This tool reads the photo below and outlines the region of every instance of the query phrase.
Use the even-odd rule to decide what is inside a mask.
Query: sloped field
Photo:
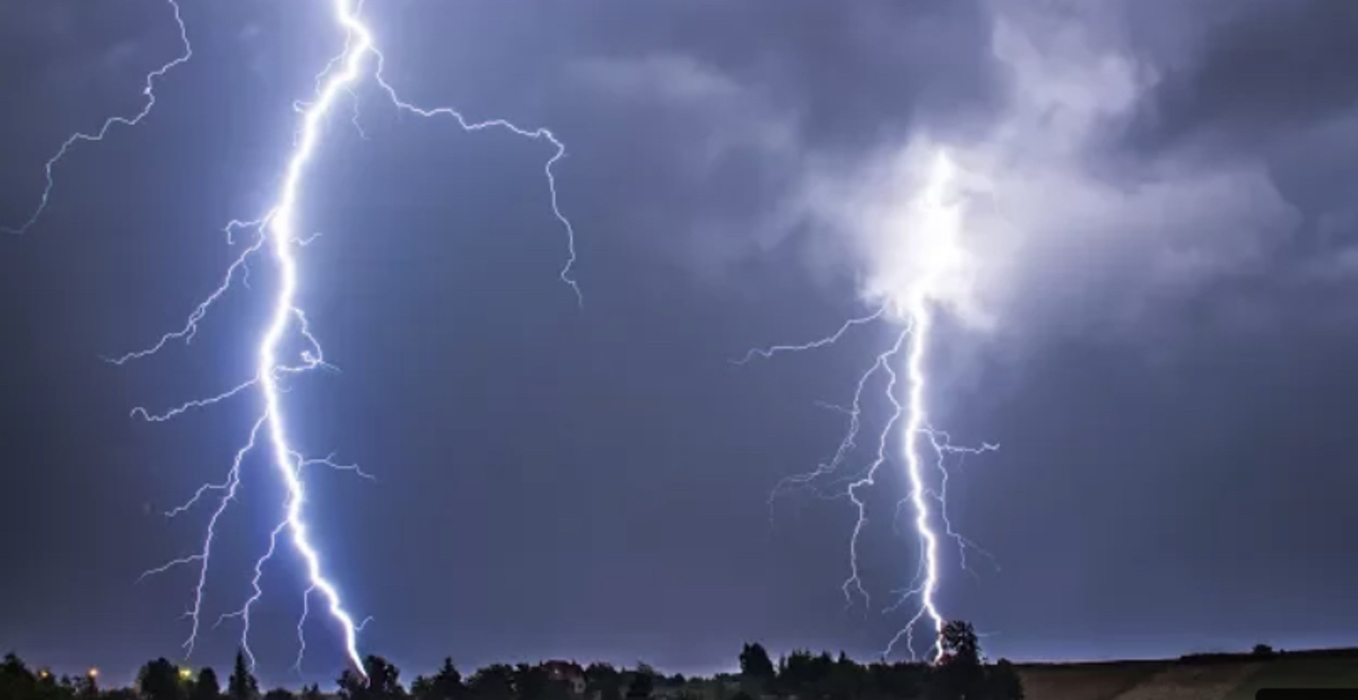
[[[1030,700],[1111,700],[1121,693],[1137,685],[1172,663],[1163,661],[1086,664],[1020,666],[1018,670],[1023,681],[1026,697]]]
[[[1252,700],[1257,690],[1264,687],[1321,688],[1358,688],[1358,658],[1327,658],[1323,657],[1305,658],[1282,657],[1265,663],[1254,674],[1247,678],[1228,695],[1225,700]]]
[[[1333,687],[1358,688],[1358,650],[1334,650],[1285,653],[1267,658],[1244,655],[1224,655],[1204,660],[1198,659],[1078,664],[1042,664],[1022,665],[1018,667],[1029,700],[1252,700],[1257,690],[1267,687]]]
[[[1173,664],[1134,687],[1117,696],[1114,700],[1223,700],[1248,678],[1256,673],[1263,662],[1228,663],[1205,664]]]

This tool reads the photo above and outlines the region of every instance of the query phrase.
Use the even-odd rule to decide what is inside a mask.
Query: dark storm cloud
[[[1299,313],[1321,322],[1347,324],[1355,320],[1341,299],[1351,291],[1358,218],[1353,192],[1358,178],[1358,162],[1352,144],[1358,143],[1358,83],[1353,66],[1358,64],[1353,36],[1358,36],[1358,8],[1349,3],[1203,2],[1179,6],[1153,3],[1129,6],[1134,46],[1157,65],[1158,78],[1129,119],[1110,130],[1111,151],[1118,160],[1154,158],[1176,153],[1196,162],[1258,162],[1281,197],[1298,211],[1298,225],[1274,247],[1270,263],[1250,272],[1253,278],[1224,281],[1219,298],[1240,309],[1242,296],[1257,305],[1253,318]],[[1226,289],[1268,289],[1265,300],[1257,294],[1234,294]]]
[[[694,258],[701,273],[709,275],[774,248],[798,231],[800,222],[778,215],[800,184],[812,154],[865,153],[902,136],[922,122],[945,123],[962,132],[996,99],[996,78],[986,39],[989,29],[978,3],[907,2],[903,3],[864,2],[845,7],[795,1],[772,8],[756,5],[682,5],[645,17],[639,24],[664,26],[663,34],[627,32],[625,42],[606,38],[594,54],[567,66],[572,110],[605,104],[611,113],[631,115],[637,148],[619,154],[614,173],[648,177],[648,185],[624,214],[644,215],[627,227],[649,230],[667,244],[666,254]],[[844,251],[802,240],[803,256],[836,259]],[[633,187],[619,181],[619,192],[627,198]],[[810,264],[807,269],[824,272],[826,264]]]
[[[461,93],[468,105],[504,103],[504,84],[520,87],[509,95],[518,110],[571,135],[570,152],[589,155],[594,167],[582,177],[614,194],[605,230],[621,232],[665,258],[687,260],[686,267],[710,277],[782,243],[798,226],[777,216],[797,187],[811,153],[864,153],[905,135],[921,121],[932,121],[935,128],[961,132],[974,127],[997,97],[997,78],[988,43],[989,23],[980,3],[922,0],[904,3],[876,1],[839,5],[800,1],[772,5],[719,3],[575,4],[568,9],[517,6],[470,10],[462,6],[435,9],[455,35],[445,44],[420,48],[421,58],[452,66],[463,64],[465,47],[477,38],[471,27],[507,27],[514,40],[494,43],[476,65],[495,67],[495,73],[451,73],[444,91],[407,60],[393,60],[397,78],[432,94]],[[405,21],[423,16],[415,11],[376,19],[380,33],[407,36]],[[525,25],[555,27],[533,35],[531,50],[519,33]],[[817,255],[842,255],[842,250],[824,249]],[[399,44],[389,54],[406,55]]]
[[[1358,47],[1352,39],[1358,32],[1358,5],[1320,0],[1296,2],[1208,3],[1205,7],[1161,13],[1144,31],[1155,32],[1166,23],[1180,23],[1177,32],[1193,32],[1195,43],[1167,66],[1159,83],[1146,98],[1144,121],[1133,130],[1136,144],[1172,148],[1194,138],[1226,140],[1218,146],[1224,149],[1248,149],[1252,142],[1314,127],[1355,110],[1358,90],[1351,67],[1358,63]]]
[[[604,229],[628,233],[629,242],[713,279],[722,279],[757,257],[779,249],[817,279],[853,279],[863,274],[862,256],[882,258],[881,244],[853,242],[855,223],[805,204],[809,188],[821,181],[850,183],[920,134],[965,145],[983,141],[997,129],[1013,132],[983,158],[1029,159],[1021,150],[1070,151],[1043,173],[1018,168],[1008,176],[1020,211],[997,211],[1020,229],[980,247],[1006,257],[1000,279],[1014,283],[987,293],[1012,300],[1024,274],[1067,277],[1070,282],[1047,297],[1104,302],[1080,310],[1087,317],[1126,319],[1144,314],[1147,294],[1169,303],[1217,276],[1258,273],[1261,259],[1320,231],[1331,241],[1348,214],[1311,211],[1315,185],[1290,186],[1285,154],[1245,150],[1202,161],[1198,144],[1172,135],[1192,131],[1191,114],[1236,133],[1262,116],[1239,116],[1236,123],[1211,118],[1212,109],[1256,113],[1231,107],[1231,78],[1218,67],[1234,65],[1227,48],[1258,26],[1278,28],[1267,5],[1233,6],[1128,3],[1096,6],[918,2],[857,4],[850,10],[796,2],[779,7],[662,4],[624,10],[598,5],[545,19],[564,30],[551,37],[553,60],[540,62],[532,112],[578,136],[572,151],[587,150],[598,167],[583,177],[613,194]],[[1022,312],[1025,320],[1068,312],[1042,305]],[[522,64],[519,44],[490,64]],[[540,11],[507,10],[515,21],[543,21]],[[1004,48],[1006,33],[1035,41],[1027,48]],[[1316,73],[1293,60],[1271,73]],[[1296,54],[1296,43],[1280,28],[1275,43]],[[1164,127],[1154,151],[1136,146]],[[1352,163],[1324,145],[1329,160]],[[1024,295],[1028,305],[1044,295]]]

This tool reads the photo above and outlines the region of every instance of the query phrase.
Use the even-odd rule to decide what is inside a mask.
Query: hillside
[[[1087,663],[1079,664],[1020,664],[1018,668],[1030,700],[1251,700],[1258,689],[1265,687],[1358,687],[1358,648],[1279,653],[1268,656],[1222,654],[1190,656],[1173,660]]]

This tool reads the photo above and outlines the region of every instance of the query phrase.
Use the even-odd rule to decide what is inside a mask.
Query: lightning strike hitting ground
[[[835,344],[857,326],[867,325],[886,318],[899,319],[903,327],[859,379],[848,408],[836,408],[848,417],[848,430],[831,458],[811,472],[790,476],[777,483],[770,497],[770,504],[787,489],[807,488],[825,498],[848,498],[858,513],[849,541],[850,574],[841,586],[848,607],[860,598],[868,609],[873,604],[860,574],[858,542],[870,518],[861,492],[875,485],[881,468],[892,460],[890,450],[896,427],[900,424],[901,454],[910,492],[897,504],[897,514],[907,505],[913,517],[909,520],[920,548],[915,578],[906,589],[894,591],[899,598],[882,612],[894,611],[909,601],[917,600],[917,610],[886,646],[882,654],[889,657],[903,639],[912,658],[917,658],[913,637],[915,627],[926,619],[934,632],[933,657],[936,661],[942,653],[939,637],[945,618],[938,608],[937,595],[940,585],[939,544],[942,537],[951,537],[958,545],[962,566],[966,568],[966,549],[980,549],[953,529],[946,510],[947,460],[950,455],[963,456],[997,450],[999,445],[984,444],[979,447],[953,446],[947,433],[934,429],[929,423],[927,355],[935,307],[929,295],[946,272],[949,252],[944,242],[925,260],[924,273],[904,299],[890,299],[871,314],[846,321],[835,333],[804,344],[777,345],[750,351],[734,364],[744,364],[757,357],[768,359],[779,353],[807,351]],[[945,191],[953,175],[951,162],[941,152],[931,167],[929,181],[920,196],[920,236],[950,238],[961,223],[946,201]],[[860,433],[864,392],[880,372],[887,376],[883,393],[891,408],[867,466],[844,476],[840,470],[855,450]],[[926,476],[925,450],[933,450],[937,487],[931,487]],[[904,366],[904,398],[898,388],[902,378],[897,368]]]
[[[330,0],[335,25],[346,32],[344,47],[317,75],[313,101],[295,104],[301,120],[275,201],[261,217],[247,221],[232,221],[225,227],[228,243],[234,246],[236,233],[251,232],[251,239],[227,269],[221,282],[196,306],[180,329],[167,333],[148,347],[106,360],[118,366],[157,354],[174,341],[190,344],[210,309],[237,283],[249,289],[250,258],[269,253],[279,278],[257,346],[255,373],[233,387],[209,397],[193,399],[157,413],[138,406],[131,414],[150,422],[164,422],[190,411],[253,393],[259,401],[255,421],[244,446],[237,451],[223,482],[203,484],[187,502],[165,513],[169,517],[180,515],[212,496],[217,497],[200,550],[144,572],[142,578],[183,566],[196,568],[196,583],[187,616],[191,623],[184,651],[191,656],[200,631],[210,562],[220,517],[238,497],[245,459],[260,447],[287,493],[282,516],[271,531],[268,548],[254,565],[250,594],[239,609],[220,615],[216,624],[239,618],[242,626],[241,643],[253,667],[254,657],[249,645],[252,606],[261,598],[264,569],[275,553],[282,536],[302,559],[308,579],[297,629],[299,645],[296,667],[300,668],[306,647],[303,631],[313,593],[319,593],[331,617],[341,628],[345,653],[357,672],[365,674],[356,639],[366,621],[356,623],[344,605],[337,585],[325,572],[321,555],[311,541],[303,507],[308,503],[304,473],[307,466],[325,466],[371,478],[355,466],[338,464],[332,458],[308,459],[294,446],[282,397],[287,379],[316,369],[332,369],[295,298],[301,273],[296,252],[316,237],[298,235],[297,212],[305,175],[320,141],[321,133],[342,94],[354,100],[351,122],[358,129],[357,93],[353,89],[368,77],[396,109],[423,117],[451,117],[466,133],[495,128],[548,143],[555,149],[544,165],[552,213],[565,230],[568,256],[559,276],[582,304],[583,297],[571,273],[576,257],[573,227],[559,207],[553,166],[566,154],[563,144],[547,129],[526,130],[499,118],[474,123],[451,107],[423,108],[407,103],[383,77],[384,58],[360,15],[362,0]],[[173,69],[189,61],[193,52],[177,0],[165,0],[173,12],[184,53],[146,76],[146,105],[133,117],[110,117],[96,134],[77,133],[66,140],[45,166],[46,182],[38,206],[23,224],[4,230],[22,234],[35,226],[49,205],[54,186],[53,172],[77,142],[104,140],[115,125],[137,126],[157,103],[153,88]],[[285,341],[300,340],[305,347],[292,358],[283,357]]]

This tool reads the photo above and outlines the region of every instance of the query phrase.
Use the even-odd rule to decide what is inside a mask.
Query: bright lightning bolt
[[[931,165],[928,182],[920,196],[919,236],[944,238],[929,245],[920,267],[924,272],[907,298],[886,303],[867,316],[851,319],[830,335],[806,343],[777,345],[749,351],[736,365],[782,353],[803,352],[835,344],[855,328],[889,317],[903,322],[891,343],[859,378],[849,407],[838,409],[850,419],[847,431],[831,459],[809,472],[786,477],[775,486],[769,502],[789,488],[810,488],[824,496],[848,499],[858,514],[849,539],[849,575],[841,586],[848,607],[860,598],[870,608],[871,598],[860,574],[859,541],[870,518],[861,492],[876,485],[882,467],[893,461],[890,448],[898,426],[908,493],[897,505],[897,512],[907,506],[913,515],[910,521],[920,549],[914,580],[884,612],[894,611],[910,600],[918,601],[915,613],[885,647],[884,656],[890,655],[903,638],[914,658],[913,631],[926,620],[934,632],[933,656],[937,660],[943,652],[939,635],[946,621],[936,600],[940,585],[940,542],[945,536],[957,542],[965,569],[965,550],[976,546],[955,531],[946,513],[947,457],[978,454],[999,449],[994,443],[977,447],[955,447],[946,432],[935,430],[929,423],[927,354],[933,326],[931,292],[940,285],[950,263],[951,239],[961,225],[954,207],[948,205],[946,193],[954,176],[954,166],[945,153],[940,152]],[[886,375],[883,395],[891,407],[866,467],[847,475],[839,475],[861,436],[864,393],[880,373]],[[939,474],[936,487],[931,487],[926,471],[931,464]],[[829,492],[821,483],[831,477]],[[931,450],[934,457],[931,463],[924,455]]]
[[[566,233],[568,255],[559,275],[582,303],[580,288],[571,275],[576,256],[573,226],[560,210],[554,167],[565,155],[565,147],[548,129],[524,129],[502,119],[471,121],[451,107],[423,108],[404,101],[382,75],[385,58],[377,48],[372,33],[360,17],[361,0],[330,0],[335,24],[346,33],[344,48],[318,73],[312,102],[295,104],[301,119],[275,200],[263,216],[247,221],[231,221],[225,229],[228,243],[234,245],[237,232],[252,231],[254,236],[228,267],[219,285],[191,312],[180,329],[164,334],[150,346],[108,360],[118,366],[159,353],[173,342],[191,343],[210,310],[237,283],[249,289],[250,258],[268,254],[279,279],[257,347],[254,375],[224,391],[156,412],[137,406],[132,414],[150,422],[161,422],[253,392],[260,401],[256,421],[222,482],[203,484],[188,501],[165,514],[174,517],[215,495],[217,499],[199,551],[143,573],[142,578],[187,565],[198,570],[192,605],[186,614],[192,623],[184,648],[191,656],[200,631],[209,566],[219,520],[238,495],[244,460],[259,446],[287,491],[282,515],[270,534],[268,549],[254,564],[250,595],[239,609],[219,616],[217,623],[238,618],[242,625],[241,644],[254,666],[249,640],[252,607],[263,596],[262,575],[283,537],[301,558],[309,579],[297,628],[299,650],[295,667],[300,668],[306,644],[303,632],[313,593],[319,593],[331,617],[341,628],[346,655],[360,675],[365,673],[358,649],[358,635],[367,621],[356,622],[343,604],[337,585],[324,571],[322,556],[310,538],[310,527],[304,516],[307,494],[304,471],[307,466],[326,466],[371,478],[355,466],[338,464],[332,458],[310,459],[294,448],[283,398],[285,378],[330,366],[296,299],[301,272],[296,252],[316,237],[298,235],[297,213],[305,176],[319,144],[323,127],[343,95],[353,99],[351,122],[366,140],[358,121],[357,86],[368,77],[398,110],[424,117],[451,117],[466,133],[498,128],[532,140],[546,141],[555,149],[544,165],[552,213]],[[46,182],[37,208],[21,225],[3,230],[22,234],[37,224],[47,208],[54,185],[53,171],[77,142],[102,141],[115,126],[137,126],[157,103],[154,88],[173,69],[189,61],[193,54],[177,0],[168,0],[184,47],[183,54],[145,76],[145,107],[133,117],[111,116],[95,134],[77,133],[67,139],[45,166]],[[305,346],[295,357],[285,357],[285,342],[299,338]]]

